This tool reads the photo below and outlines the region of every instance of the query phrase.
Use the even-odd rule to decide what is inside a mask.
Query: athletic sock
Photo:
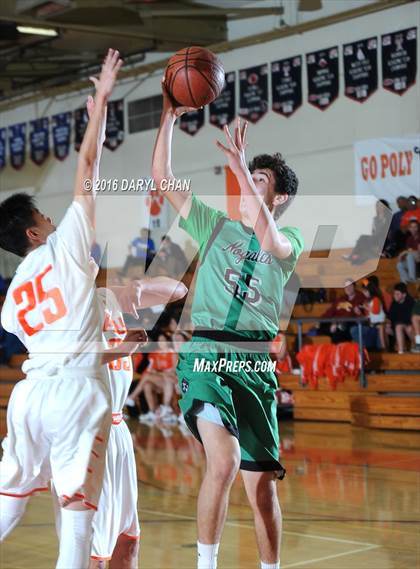
[[[90,559],[92,536],[92,522],[95,511],[93,509],[78,511],[61,508],[61,523],[60,542],[59,557],[57,562],[56,569],[79,569],[88,567]]]
[[[280,569],[280,562],[275,563],[271,564],[265,563],[261,561],[261,569]]]
[[[217,569],[217,557],[219,548],[219,544],[203,544],[197,541],[198,560],[197,569]]]
[[[26,506],[29,500],[29,497],[22,498],[0,495],[0,542],[2,542],[11,532],[17,525],[24,514]]]
[[[416,335],[415,338],[415,343],[416,345],[420,345],[420,335]]]

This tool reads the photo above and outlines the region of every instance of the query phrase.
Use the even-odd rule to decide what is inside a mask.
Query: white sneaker
[[[171,407],[167,406],[161,405],[157,411],[156,415],[157,415],[158,420],[159,420],[164,423],[169,424],[176,424],[178,420],[177,416],[176,416]]]
[[[151,411],[148,412],[148,413],[140,415],[139,417],[139,421],[140,423],[151,424],[155,423],[157,418],[155,413]]]

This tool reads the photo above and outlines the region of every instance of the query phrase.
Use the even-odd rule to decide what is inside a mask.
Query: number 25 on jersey
[[[18,307],[22,306],[17,314],[18,320],[26,335],[32,336],[43,329],[46,325],[51,324],[64,317],[67,313],[67,308],[64,302],[60,289],[56,287],[48,290],[44,290],[42,282],[44,278],[52,269],[52,265],[48,265],[42,272],[33,279],[24,283],[13,291],[12,295],[15,302]],[[49,300],[49,306],[47,303],[43,309],[41,305],[41,321],[31,326],[26,319],[28,314],[38,306],[47,302]]]

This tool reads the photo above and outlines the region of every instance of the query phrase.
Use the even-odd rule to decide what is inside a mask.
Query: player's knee
[[[213,460],[208,462],[207,468],[214,480],[218,481],[222,486],[233,482],[240,468],[240,457],[239,453],[235,453],[229,456],[220,456]]]
[[[249,493],[249,501],[252,509],[262,515],[270,515],[279,510],[279,506],[276,488],[276,484],[274,479],[265,479],[255,487],[254,491]]]

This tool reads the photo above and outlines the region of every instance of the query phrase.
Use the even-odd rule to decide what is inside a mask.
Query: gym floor
[[[313,569],[413,569],[420,564],[419,536],[420,512],[419,490],[420,476],[420,434],[407,432],[367,430],[337,423],[331,424],[287,421],[281,423],[283,460],[289,474],[278,485],[284,517],[282,549],[282,569],[294,567]],[[141,569],[193,569],[195,565],[195,502],[204,466],[202,447],[190,436],[177,427],[161,429],[131,422],[137,457],[139,488],[139,511],[142,528],[140,563]],[[44,494],[33,498],[22,523],[1,548],[0,569],[19,569],[30,566],[35,569],[47,569],[55,565],[57,546],[50,495]],[[221,569],[254,569],[259,566],[251,515],[239,477],[233,489],[228,519],[223,536],[219,561]]]

